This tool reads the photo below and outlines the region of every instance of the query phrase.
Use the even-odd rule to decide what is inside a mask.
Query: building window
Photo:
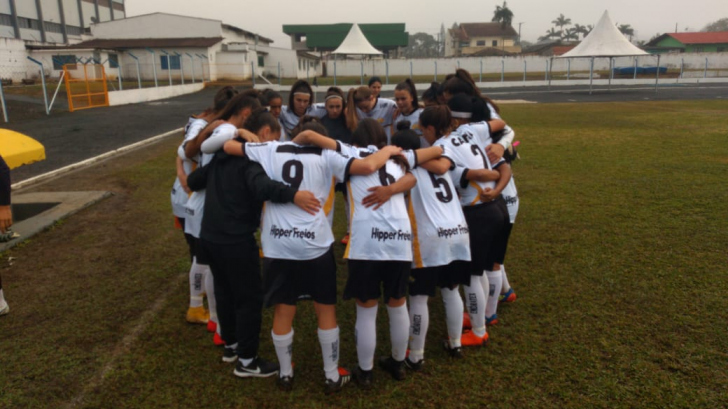
[[[180,57],[175,55],[160,55],[161,67],[162,70],[169,70],[170,64],[172,70],[180,70]],[[169,64],[167,63],[169,58]]]
[[[46,22],[48,21],[44,22],[44,27],[47,32],[52,33],[56,33],[61,34],[63,33],[62,26],[63,25],[51,22]]]
[[[264,57],[263,55],[259,55],[258,58],[258,66],[260,67],[264,67]]]
[[[63,70],[63,66],[67,64],[73,65],[67,68],[71,69],[76,69],[76,65],[77,59],[75,55],[54,55],[52,57],[54,70]]]
[[[492,42],[492,46],[495,47],[499,46],[498,45],[498,41],[497,40],[493,40]]]
[[[479,40],[476,42],[476,46],[485,46],[485,40]]]
[[[298,62],[298,70],[302,70],[302,61],[299,57]]]
[[[704,52],[704,47],[695,47],[695,50],[694,51],[699,53]]]
[[[40,28],[39,21],[35,19],[31,19],[22,17],[18,17],[18,22],[19,28],[31,29],[36,30],[40,30]]]
[[[67,32],[68,35],[79,36],[83,33],[83,29],[79,28],[81,27],[73,26],[68,26],[67,24],[66,28]]]
[[[108,59],[109,67],[112,68],[119,68],[118,55],[116,54],[110,54],[108,55]]]
[[[7,14],[0,14],[0,25],[7,26],[13,26],[13,23],[12,16]]]
[[[717,52],[723,52],[728,51],[728,47],[724,46],[718,46],[717,48]]]

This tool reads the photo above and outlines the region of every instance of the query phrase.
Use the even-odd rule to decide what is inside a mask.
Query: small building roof
[[[606,10],[594,28],[579,45],[557,58],[611,57],[647,55],[649,54],[634,45],[620,32],[611,19],[608,12]]]
[[[328,51],[333,50],[340,46],[348,34],[354,24],[350,23],[340,23],[338,24],[312,25],[283,25],[283,32],[288,35],[298,35],[306,37],[305,44],[310,49],[317,49],[321,51]],[[405,23],[391,23],[389,24],[358,24],[361,30],[368,41],[380,50],[389,50],[408,46],[409,36],[405,29]]]
[[[455,37],[462,41],[466,41],[476,37],[517,37],[518,35],[514,28],[510,25],[504,26],[498,22],[485,22],[483,23],[461,23],[458,29],[450,29],[451,36]]]
[[[728,31],[721,32],[695,32],[673,33],[666,33],[654,39],[647,44],[647,46],[655,46],[667,37],[671,37],[683,44],[717,44],[728,43]]]
[[[50,49],[67,50],[90,49],[129,49],[152,48],[194,47],[199,48],[205,48],[210,47],[222,41],[223,37],[215,38],[172,38],[150,39],[94,39],[71,45],[62,47],[48,47],[27,45],[27,49]]]
[[[243,29],[232,25],[222,23],[222,28],[228,29],[237,33],[253,37],[258,36],[258,38],[262,41],[269,43],[273,43],[275,41],[273,40],[268,38],[252,32]]]

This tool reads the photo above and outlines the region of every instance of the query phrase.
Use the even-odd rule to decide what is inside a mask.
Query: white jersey
[[[252,160],[260,163],[271,179],[288,184],[294,188],[312,192],[322,204],[327,202],[329,196],[333,191],[333,181],[344,182],[347,178],[349,166],[353,160],[337,152],[310,146],[301,146],[291,142],[282,143],[276,141],[264,143],[249,143],[245,145],[245,154]],[[310,214],[291,203],[278,203],[266,202],[264,207],[261,228],[261,239],[264,256],[268,258],[296,260],[309,260],[319,257],[328,251],[333,241],[333,234],[324,212],[318,212],[315,216]]]
[[[449,172],[442,175],[437,175],[417,166],[416,154],[412,151],[405,151],[404,155],[412,168],[412,174],[417,178],[417,184],[410,192],[408,207],[408,212],[413,234],[413,268],[419,268],[443,266],[457,260],[470,261],[471,257],[469,237],[469,230],[460,204],[456,197],[457,193]]]
[[[173,215],[179,218],[186,218],[185,205],[189,196],[184,190],[178,177],[174,181],[171,193],[171,202]],[[185,136],[185,142],[187,139],[187,135],[191,125],[197,121],[201,121],[206,125],[207,121],[190,116],[187,123],[184,128]],[[192,162],[183,155],[182,156],[184,171],[187,176],[192,170]],[[178,156],[179,154],[179,148],[178,150]]]
[[[415,110],[408,115],[404,115],[400,113],[394,118],[393,122],[392,135],[397,132],[397,124],[402,121],[409,121],[411,130],[415,131],[420,138],[420,147],[423,148],[429,147],[430,145],[423,136],[420,126],[419,122],[419,118],[424,109],[421,108]]]
[[[356,111],[358,119],[370,118],[375,119],[379,124],[383,126],[387,136],[388,142],[391,137],[391,126],[393,122],[395,112],[397,107],[395,102],[390,99],[378,98],[373,109],[367,113],[365,113],[357,107]]]
[[[374,206],[367,208],[362,205],[363,198],[371,193],[367,189],[377,186],[385,186],[395,182],[405,175],[404,170],[394,162],[390,160],[379,171],[367,176],[352,176],[347,185],[347,192],[349,201],[351,226],[349,241],[346,248],[344,258],[358,260],[369,260],[412,261],[412,232],[403,193],[394,195],[377,210],[373,210]]]
[[[301,117],[307,115],[314,116],[320,118],[326,115],[326,110],[324,105],[319,103],[320,104],[313,104],[308,107],[304,115],[300,116],[296,115],[293,109],[285,105],[281,106],[281,113],[278,119],[286,135],[286,140],[290,140],[292,131],[299,123]]]
[[[470,135],[472,143],[478,144],[484,152],[487,146],[493,143],[490,131],[490,128],[487,122],[478,122],[461,126],[462,129],[465,130],[465,134]],[[510,180],[502,192],[503,197],[506,202],[510,219],[510,223],[514,223],[519,209],[519,200],[517,191],[513,176],[511,176]]]

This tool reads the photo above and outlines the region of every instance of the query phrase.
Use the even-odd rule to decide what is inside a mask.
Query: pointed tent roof
[[[556,58],[596,57],[609,57],[628,56],[651,55],[634,45],[619,31],[609,16],[608,11],[605,11],[602,17],[594,28],[580,44],[570,51]]]
[[[364,35],[356,22],[352,26],[347,36],[337,49],[333,51],[333,54],[342,54],[365,55],[381,55],[381,52],[371,45]]]

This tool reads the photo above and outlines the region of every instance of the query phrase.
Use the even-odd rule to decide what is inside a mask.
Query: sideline
[[[18,182],[11,185],[11,190],[17,190],[41,183],[72,171],[84,168],[110,158],[160,141],[175,134],[182,132],[184,128],[178,128],[171,131],[116,149],[97,156],[39,175]]]

